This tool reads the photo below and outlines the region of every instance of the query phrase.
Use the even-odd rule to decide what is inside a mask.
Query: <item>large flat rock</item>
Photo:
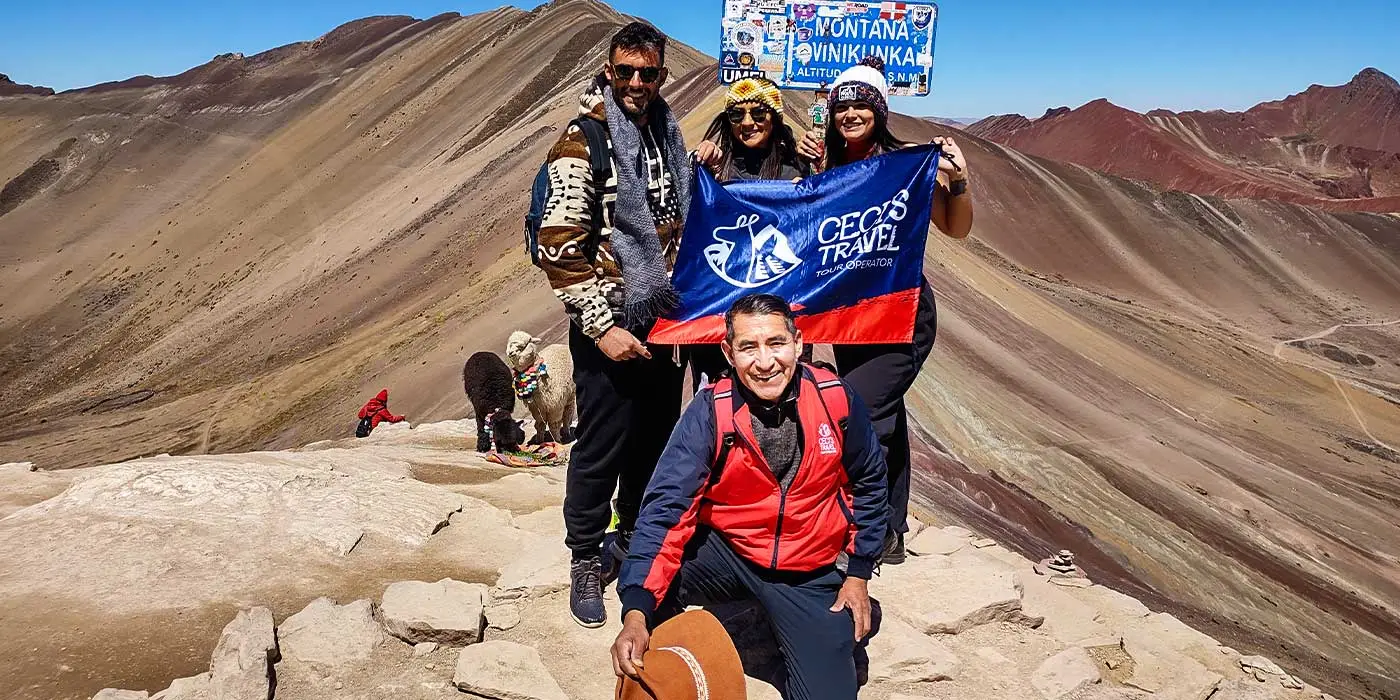
[[[906,544],[906,548],[909,553],[917,556],[938,555],[950,555],[970,545],[970,538],[946,530],[934,528],[926,528]]]
[[[538,652],[533,648],[509,641],[489,641],[464,648],[459,656],[453,680],[458,689],[472,695],[499,700],[568,700],[564,693],[545,667]]]
[[[529,513],[554,506],[561,506],[563,501],[563,488],[561,484],[540,474],[530,473],[516,473],[488,483],[463,487],[463,492],[486,501],[496,506],[517,513]]]
[[[1074,594],[1081,592],[1068,590],[1053,584],[1047,578],[1031,574],[1020,577],[1023,593],[1023,610],[1027,615],[1044,618],[1043,629],[1065,644],[1074,644],[1085,640],[1107,638],[1116,630],[1102,621],[1099,609]]]
[[[561,541],[549,541],[537,536],[538,545],[519,552],[516,559],[502,569],[494,588],[496,598],[504,599],[540,597],[568,589],[570,585],[570,568],[571,554]]]
[[[283,664],[302,664],[321,670],[329,670],[361,662],[369,658],[385,638],[381,628],[374,618],[372,603],[366,599],[338,606],[329,598],[320,598],[310,603],[306,608],[286,619],[277,630]]]
[[[191,677],[174,680],[168,688],[153,695],[151,700],[212,700],[211,679],[211,674],[207,672]]]
[[[887,682],[905,684],[952,680],[959,664],[957,657],[938,640],[923,634],[897,617],[886,614],[880,622],[879,631],[868,641],[867,654],[869,662],[868,677],[871,682]]]
[[[991,560],[967,559],[952,561],[945,557],[912,557],[901,566],[887,567],[881,575],[871,582],[871,594],[882,602],[888,612],[926,634],[957,634],[976,626],[996,622],[1007,622],[1038,626],[1043,620],[1027,616],[1022,609],[1022,595],[1016,572],[1007,566]]]
[[[323,460],[325,452],[259,453],[221,457],[160,457],[85,470],[62,494],[0,519],[0,561],[6,561],[5,590],[79,598],[108,609],[147,610],[189,606],[193,602],[232,598],[267,585],[270,572],[303,570],[320,561],[331,567],[368,538],[404,553],[421,547],[462,507],[465,497],[424,483],[363,467],[352,475]]]
[[[465,583],[449,579],[444,579],[434,583],[408,581],[391,584],[385,591],[381,605],[381,614],[385,628],[393,635],[411,644],[430,642],[459,646],[473,644],[481,640],[485,622],[484,611],[489,589],[484,585]]]
[[[1076,692],[1087,686],[1099,683],[1102,679],[1099,669],[1096,663],[1082,647],[1071,647],[1046,660],[1037,668],[1032,677],[1032,684],[1045,700],[1059,700]]]
[[[225,627],[211,658],[210,690],[215,700],[268,700],[271,696],[273,667],[279,657],[272,612],[266,607],[257,607],[242,611]]]

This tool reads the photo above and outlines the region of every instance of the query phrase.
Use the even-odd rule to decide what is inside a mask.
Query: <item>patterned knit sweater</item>
[[[621,272],[613,256],[611,242],[613,210],[617,195],[616,163],[602,193],[594,191],[586,136],[578,126],[570,126],[548,154],[551,195],[546,205],[538,238],[540,266],[544,269],[553,290],[573,322],[587,335],[595,339],[622,321],[623,296]],[[681,232],[681,216],[673,192],[673,181],[664,165],[663,151],[649,129],[642,129],[648,173],[648,200],[669,271],[673,266]],[[606,117],[600,85],[595,84],[580,98],[579,117],[600,121],[606,128]],[[596,233],[590,213],[598,197],[603,199],[602,231]],[[597,253],[590,256],[589,243],[598,241]]]

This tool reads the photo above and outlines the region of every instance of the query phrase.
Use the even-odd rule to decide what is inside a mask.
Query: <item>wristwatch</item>
[[[967,190],[968,184],[967,178],[960,179],[951,181],[948,188],[950,195],[955,197],[965,194]]]

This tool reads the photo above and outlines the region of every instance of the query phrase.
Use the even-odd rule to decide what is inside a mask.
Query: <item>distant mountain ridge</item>
[[[968,127],[969,132],[1025,152],[1197,194],[1283,200],[1328,208],[1385,212],[1400,211],[1400,82],[1374,68],[1365,68],[1344,86],[1314,86],[1284,99],[1262,103],[1244,112],[1152,110],[1143,115],[1099,98],[1076,109],[1056,108],[1033,120],[1016,114],[992,116]]]
[[[30,94],[44,96],[53,95],[55,91],[51,88],[40,86],[35,86],[16,83],[6,74],[0,73],[0,97],[18,95],[23,95]]]

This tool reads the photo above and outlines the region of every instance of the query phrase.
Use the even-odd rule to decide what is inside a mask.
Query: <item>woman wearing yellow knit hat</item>
[[[735,180],[778,179],[790,180],[810,176],[810,166],[797,156],[797,140],[791,128],[784,123],[782,93],[772,81],[761,77],[748,77],[733,83],[726,95],[725,110],[713,120],[697,153],[697,157],[707,166],[720,182]]]

